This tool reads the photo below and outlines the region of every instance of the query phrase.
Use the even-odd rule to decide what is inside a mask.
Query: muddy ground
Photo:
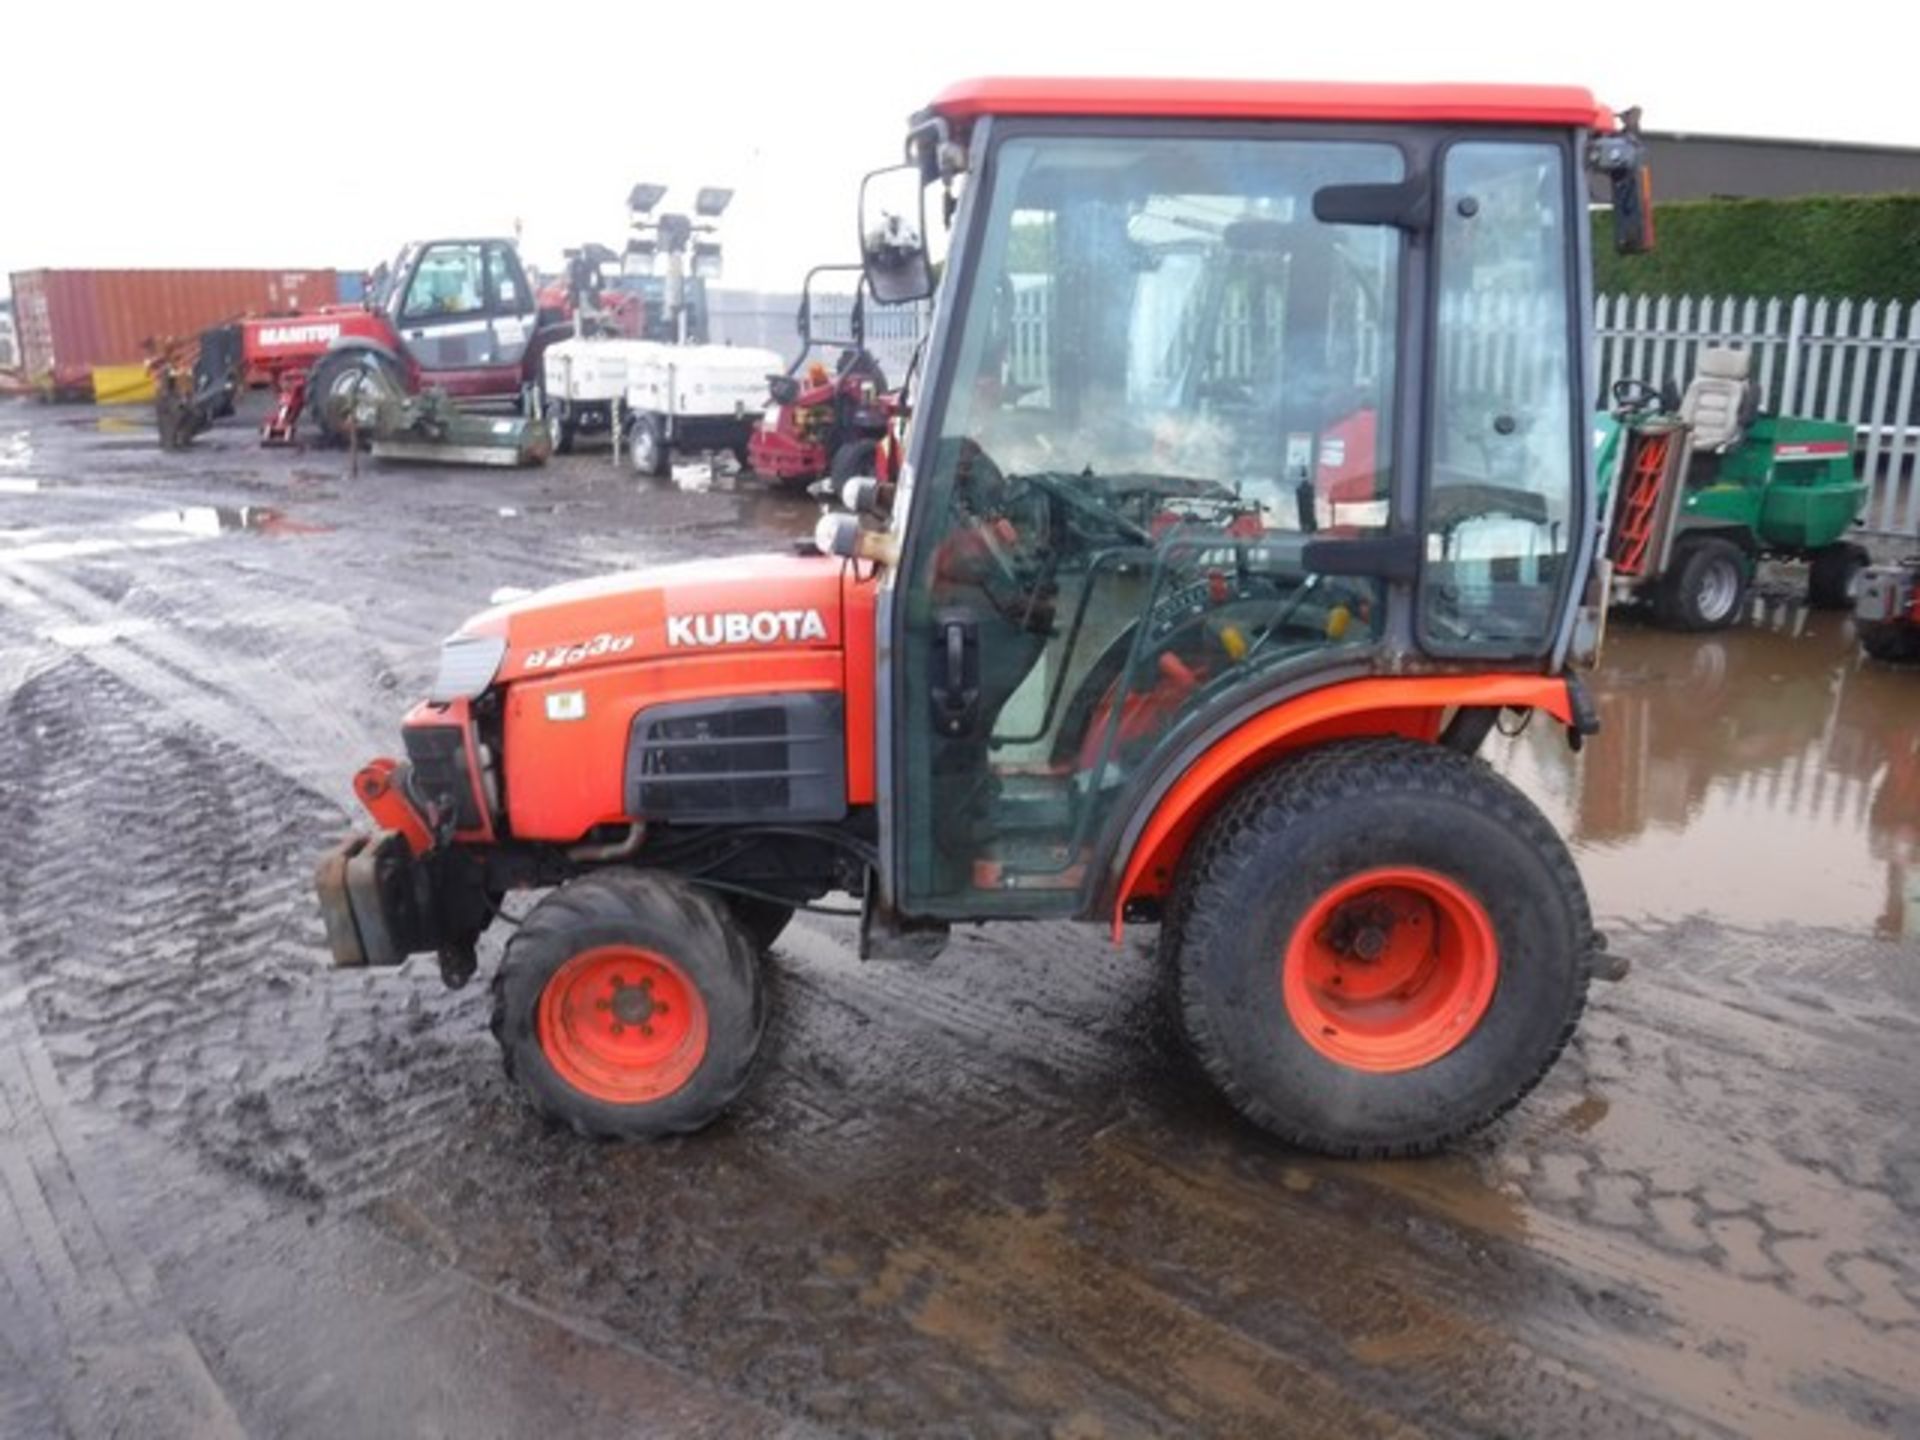
[[[346,471],[343,455],[262,452],[238,425],[164,458],[139,420],[7,403],[0,420],[0,1435],[1062,1435],[1920,1435],[1920,677],[1860,662],[1844,619],[1800,610],[1784,576],[1745,628],[1701,641],[1617,625],[1601,682],[1607,732],[1578,759],[1544,732],[1489,747],[1568,831],[1630,980],[1598,988],[1578,1041],[1534,1098],[1460,1153],[1429,1162],[1351,1166],[1290,1155],[1236,1119],[1158,1035],[1146,929],[1119,950],[1073,926],[983,929],[923,968],[859,964],[843,922],[803,918],[777,948],[777,1015],[756,1080],[733,1116],[705,1135],[657,1147],[600,1147],[542,1130],[506,1086],[484,1025],[484,985],[447,993],[429,967],[375,975],[330,973],[308,884],[314,857],[354,818],[346,782],[425,684],[436,640],[501,585],[532,585],[641,562],[770,546],[811,530],[812,507],[727,479],[646,486],[584,454],[533,472]]]

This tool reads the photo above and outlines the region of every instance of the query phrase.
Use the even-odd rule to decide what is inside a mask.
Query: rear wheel
[[[649,478],[661,478],[669,472],[669,448],[661,418],[655,415],[643,413],[634,418],[629,438],[629,457],[634,472]]]
[[[327,353],[308,374],[303,405],[325,443],[347,444],[349,411],[359,399],[384,392],[396,398],[406,395],[406,384],[397,364],[374,350],[354,349]]]
[[[674,876],[644,872],[607,872],[572,881],[541,901],[514,934],[494,983],[493,1028],[509,1074],[541,1113],[588,1136],[639,1138],[697,1130],[714,1120],[746,1085],[765,1022],[757,949],[744,926],[723,903]]]
[[[1860,574],[1871,560],[1864,547],[1851,543],[1836,543],[1815,551],[1811,557],[1808,593],[1809,604],[1816,609],[1843,610],[1852,608]]]
[[[1746,553],[1732,541],[1713,536],[1680,539],[1655,596],[1656,617],[1668,628],[1689,631],[1725,629],[1738,621],[1744,610],[1750,568]]]
[[[1280,765],[1232,800],[1195,844],[1172,904],[1166,959],[1178,969],[1182,1026],[1204,1069],[1244,1115],[1293,1145],[1340,1156],[1391,1156],[1430,1152],[1487,1124],[1519,1101],[1543,1077],[1573,1032],[1590,979],[1591,925],[1584,890],[1561,838],[1523,796],[1479,761],[1443,747],[1379,739],[1335,745]]]

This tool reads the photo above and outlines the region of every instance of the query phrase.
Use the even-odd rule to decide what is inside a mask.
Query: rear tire
[[[542,899],[514,934],[493,984],[493,1029],[508,1073],[539,1113],[584,1135],[605,1138],[642,1138],[694,1131],[712,1122],[737,1097],[749,1078],[765,1022],[758,954],[744,926],[723,903],[674,875],[610,870],[574,880]]]
[[[1828,610],[1848,610],[1852,608],[1860,573],[1871,561],[1866,549],[1857,544],[1841,542],[1824,547],[1814,552],[1811,558],[1808,591],[1809,604],[1814,608]]]
[[[1701,536],[1678,541],[1667,575],[1662,578],[1655,597],[1655,616],[1666,628],[1697,632],[1728,628],[1738,622],[1744,614],[1751,567],[1744,551],[1732,541],[1714,536]]]
[[[378,385],[397,397],[406,395],[405,378],[394,363],[374,350],[352,349],[325,354],[308,374],[303,405],[324,443],[345,446],[349,440],[345,410],[356,396]]]
[[[643,477],[657,479],[666,476],[670,469],[670,452],[661,418],[655,415],[643,413],[634,417],[629,437],[629,459],[634,471]]]
[[[1434,1151],[1488,1124],[1525,1097],[1550,1068],[1575,1029],[1590,979],[1593,936],[1585,890],[1562,840],[1529,801],[1483,763],[1443,747],[1385,738],[1336,744],[1283,763],[1251,783],[1210,823],[1189,853],[1163,929],[1163,958],[1178,968],[1182,1028],[1202,1067],[1241,1113],[1291,1145],[1343,1158],[1400,1156]]]

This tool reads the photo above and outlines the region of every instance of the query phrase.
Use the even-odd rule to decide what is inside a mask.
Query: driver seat
[[[1687,388],[1680,407],[1680,417],[1691,427],[1693,448],[1697,451],[1721,451],[1741,438],[1747,410],[1752,353],[1742,350],[1712,348],[1701,351],[1697,371]]]

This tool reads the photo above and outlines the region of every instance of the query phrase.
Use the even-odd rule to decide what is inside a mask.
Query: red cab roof
[[[1584,128],[1605,133],[1615,128],[1614,114],[1583,87],[1480,84],[1394,84],[1172,79],[1001,77],[961,81],[942,92],[929,109],[959,125],[986,115],[1322,120],[1326,121],[1529,125]]]

